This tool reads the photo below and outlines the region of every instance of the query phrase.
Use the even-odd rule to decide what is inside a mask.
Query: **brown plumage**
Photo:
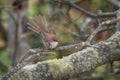
[[[29,29],[33,31],[34,29],[34,32],[40,33],[44,32],[48,32],[47,22],[46,21],[45,17],[43,17],[39,15],[40,16],[36,16],[34,20],[29,22],[28,25],[31,27],[28,27]]]
[[[52,29],[48,29],[47,25],[47,21],[46,21],[45,17],[44,17],[40,15],[38,17],[37,15],[33,21],[29,21],[28,23],[29,27],[28,28],[33,31],[37,33],[41,34],[43,41],[43,42],[46,48],[47,47],[48,49],[52,49],[56,47],[58,43],[58,41],[55,31]]]

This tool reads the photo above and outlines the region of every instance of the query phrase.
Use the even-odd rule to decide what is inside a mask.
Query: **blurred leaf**
[[[4,64],[5,62],[5,66],[6,65],[9,67],[11,63],[7,55],[7,50],[6,49],[4,50],[0,50],[0,59]],[[0,75],[3,75],[3,73],[0,68]]]
[[[103,75],[105,71],[105,66],[107,65],[103,65],[98,67],[92,72],[92,75],[93,77]]]
[[[108,77],[110,78],[103,79],[106,80],[117,80],[113,77]]]
[[[65,14],[68,10],[69,6],[65,5],[62,6],[62,10]]]
[[[77,19],[75,20],[74,20],[78,26],[82,25],[84,22],[84,20],[82,19]]]
[[[35,9],[36,11],[35,7],[31,7],[33,8],[29,8],[28,11],[29,14],[28,18],[31,19],[33,18],[35,14]]]
[[[54,51],[52,55],[49,55],[49,58],[52,59],[57,57],[57,55]]]
[[[3,73],[0,68],[0,76],[4,75],[3,74]]]
[[[5,5],[6,4],[6,0],[0,0],[0,6],[3,5]]]
[[[33,48],[39,48],[40,47],[41,48],[43,43],[42,40],[41,35],[37,34],[33,35],[35,36],[34,40],[32,40],[31,44]]]
[[[115,6],[112,5],[105,0],[92,0],[92,4],[96,6],[93,7],[99,7],[99,10],[100,8],[103,12],[106,11],[110,11],[115,9]]]
[[[4,62],[7,66],[10,66],[10,61],[7,54],[7,50],[3,50],[1,51],[0,52],[0,60]]]

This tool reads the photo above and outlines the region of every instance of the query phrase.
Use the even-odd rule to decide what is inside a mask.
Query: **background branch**
[[[120,2],[117,0],[107,0],[108,2],[119,8],[120,6]]]
[[[57,1],[62,4],[66,4],[76,9],[81,12],[82,12],[86,15],[93,18],[100,18],[111,17],[115,17],[116,16],[116,12],[110,12],[99,14],[95,14],[84,9],[72,2],[73,1],[68,0],[65,0],[61,1]]]
[[[91,44],[91,42],[96,34],[102,29],[100,28],[104,28],[103,27],[108,25],[113,24],[120,21],[120,18],[116,18],[118,19],[108,20],[103,22],[99,24],[99,25],[95,30],[88,38],[86,42],[86,43]]]

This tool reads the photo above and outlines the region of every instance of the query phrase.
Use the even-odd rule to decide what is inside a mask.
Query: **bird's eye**
[[[53,42],[54,41],[58,42],[58,39],[57,38],[53,38]]]

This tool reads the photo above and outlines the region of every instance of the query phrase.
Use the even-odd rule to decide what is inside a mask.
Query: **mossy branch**
[[[107,63],[111,61],[120,60],[120,32],[116,32],[112,37],[105,41],[104,42],[100,42],[94,45],[92,45],[81,51],[79,51],[61,59],[56,59],[50,60],[39,62],[38,62],[35,64],[30,64],[23,67],[15,73],[8,78],[7,80],[62,80],[79,75],[83,72],[89,71],[103,64]]]

